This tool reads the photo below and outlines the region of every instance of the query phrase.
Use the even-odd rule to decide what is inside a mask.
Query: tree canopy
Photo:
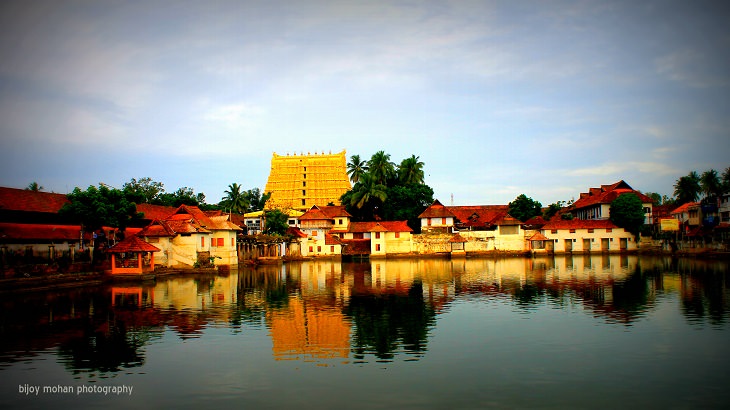
[[[277,209],[272,210],[268,211],[264,213],[265,221],[265,227],[262,233],[269,235],[277,235],[281,236],[285,235],[288,228],[288,215]]]
[[[527,221],[531,218],[542,214],[542,207],[541,203],[532,199],[524,194],[520,194],[516,199],[508,204],[508,211],[509,215],[523,222]]]
[[[90,186],[84,191],[77,187],[68,196],[69,202],[58,213],[78,221],[88,230],[94,231],[106,226],[117,228],[124,231],[132,219],[142,217],[136,211],[135,203],[128,200],[123,191],[100,184],[99,187]]]
[[[636,195],[632,193],[625,193],[610,203],[610,220],[616,225],[623,228],[627,231],[632,233],[637,237],[644,224],[645,218],[643,204],[640,198]]]

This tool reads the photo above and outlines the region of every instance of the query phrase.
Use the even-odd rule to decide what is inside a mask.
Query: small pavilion
[[[111,274],[141,274],[145,272],[150,272],[154,270],[154,252],[160,251],[160,249],[146,242],[137,236],[130,236],[106,250],[111,256]],[[149,259],[145,260],[148,253]]]

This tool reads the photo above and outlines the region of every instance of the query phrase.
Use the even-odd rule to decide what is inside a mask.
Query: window
[[[553,229],[552,231],[551,229],[551,234],[557,234],[558,232],[558,230],[557,229]]]
[[[231,247],[235,247],[235,238],[231,238]]]
[[[442,218],[441,219],[441,223],[442,225],[446,225],[446,218],[444,217]]]
[[[396,239],[400,238],[400,232],[395,232],[395,237]]]
[[[430,226],[432,225],[432,220],[431,218],[427,218],[427,225]]]
[[[306,179],[307,175],[306,173],[304,174],[303,175],[303,179]]]
[[[211,247],[216,247],[217,245],[216,238],[212,238],[211,241]]]
[[[303,187],[306,187],[306,181],[303,181],[302,184]]]
[[[588,231],[588,233],[594,233],[594,229],[593,228],[589,228]]]
[[[569,229],[569,233],[574,233],[577,231],[574,229]]]
[[[321,246],[317,246],[317,252],[320,253],[321,251]]]
[[[297,222],[293,219],[290,219],[289,218],[288,223],[290,226],[294,226],[296,223]]]
[[[318,236],[318,232],[317,230],[313,230],[312,232],[312,236],[314,237]]]
[[[204,248],[205,246],[205,237],[201,237],[201,247]]]
[[[607,228],[606,231],[608,233],[612,232],[612,228]]]
[[[304,172],[308,171],[307,170],[307,167],[305,167],[307,166],[303,167]]]
[[[330,247],[330,252],[333,253],[335,252],[335,247],[333,246]]]
[[[216,246],[220,247],[224,247],[225,246],[224,243],[224,238],[218,238],[218,245]]]
[[[309,252],[312,253],[313,251],[313,246],[309,246]]]
[[[380,239],[380,232],[376,232],[375,235],[375,239]]]
[[[302,196],[306,196],[306,190],[302,190]]]
[[[306,199],[302,199],[301,202],[302,206],[306,205],[305,200]]]
[[[343,219],[338,219],[338,225],[342,225],[343,223]]]
[[[376,251],[380,251],[381,250],[381,246],[380,244],[376,244]]]

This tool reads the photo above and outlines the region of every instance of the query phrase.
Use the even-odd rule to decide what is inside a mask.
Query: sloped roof
[[[544,230],[574,229],[608,229],[619,228],[609,220],[582,220],[578,219],[566,220],[558,219],[549,221],[541,228]]]
[[[60,241],[78,241],[80,237],[81,227],[78,225],[60,225],[38,224],[4,223],[0,223],[0,241],[15,240],[37,240]],[[91,239],[91,232],[85,232],[84,237],[85,241]]]
[[[136,205],[136,212],[144,214],[143,219],[150,220],[161,220],[167,218],[175,212],[177,208],[173,207],[143,203]]]
[[[215,223],[201,210],[195,206],[182,205],[177,208],[172,216],[174,218],[179,215],[184,215],[186,214],[192,216],[199,225],[204,228],[210,228],[215,229]]]
[[[214,225],[211,229],[230,230],[242,230],[242,228],[235,224],[230,221],[229,215],[223,214],[224,215],[212,216],[210,218]]]
[[[478,205],[476,206],[449,206],[447,208],[457,219],[462,225],[473,227],[480,227],[496,225],[501,221],[504,221],[508,216],[508,205]]]
[[[307,238],[307,234],[302,231],[297,227],[288,227],[286,233],[295,237],[302,238]]]
[[[341,217],[352,217],[352,215],[347,212],[344,206],[335,206],[331,205],[329,206],[325,206],[320,208],[324,213],[332,218]]]
[[[311,220],[332,220],[333,217],[325,213],[321,208],[316,205],[314,205],[302,215],[299,217],[300,221]]]
[[[325,245],[342,245],[342,243],[341,239],[337,236],[329,234],[325,234]]]
[[[350,222],[348,229],[348,232],[356,233],[363,232],[361,233],[370,232],[412,232],[412,229],[407,225],[407,221],[375,221],[371,222]]]
[[[434,200],[432,204],[423,211],[417,218],[434,218],[455,217],[455,215],[446,207],[437,200]]]
[[[539,232],[536,233],[527,240],[534,241],[542,241],[549,240],[546,236]]]
[[[0,210],[7,210],[31,212],[57,213],[65,204],[70,203],[66,195],[60,194],[4,187],[0,187]]]
[[[675,215],[683,213],[688,212],[689,208],[698,206],[701,202],[688,202],[671,211],[670,215]]]
[[[464,243],[468,241],[464,238],[464,237],[457,233],[456,234],[452,236],[449,240],[450,243]]]
[[[138,252],[155,252],[160,251],[160,249],[146,242],[142,239],[137,236],[129,236],[122,241],[117,243],[113,246],[107,249],[106,252],[111,253]]]
[[[573,209],[579,209],[599,204],[609,204],[621,195],[628,193],[632,193],[638,196],[643,203],[654,203],[652,199],[638,191],[634,190],[624,181],[622,180],[609,185],[603,185],[599,188],[590,188],[588,193],[581,193],[579,198],[572,206]]]

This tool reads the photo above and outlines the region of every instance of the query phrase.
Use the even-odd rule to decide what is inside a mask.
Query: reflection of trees
[[[129,330],[123,321],[115,321],[109,325],[108,331],[96,330],[88,326],[81,337],[69,340],[62,344],[59,349],[59,356],[65,367],[75,374],[86,371],[116,372],[122,369],[140,366],[144,364],[144,356],[140,350],[149,338],[147,333],[142,329]]]
[[[727,280],[729,272],[721,267],[708,264],[698,265],[694,264],[684,264],[680,267],[682,288],[681,300],[683,313],[690,321],[696,321],[708,319],[712,325],[719,325],[725,323],[729,310],[727,306],[730,300],[730,285]]]
[[[368,353],[374,353],[378,359],[390,359],[394,357],[394,352],[400,350],[400,346],[410,353],[417,353],[424,352],[426,348],[428,330],[435,322],[435,311],[424,302],[422,284],[416,281],[408,290],[406,294],[395,293],[369,294],[353,294],[344,310],[345,314],[351,318],[354,324],[353,347],[356,358],[361,359]]]

